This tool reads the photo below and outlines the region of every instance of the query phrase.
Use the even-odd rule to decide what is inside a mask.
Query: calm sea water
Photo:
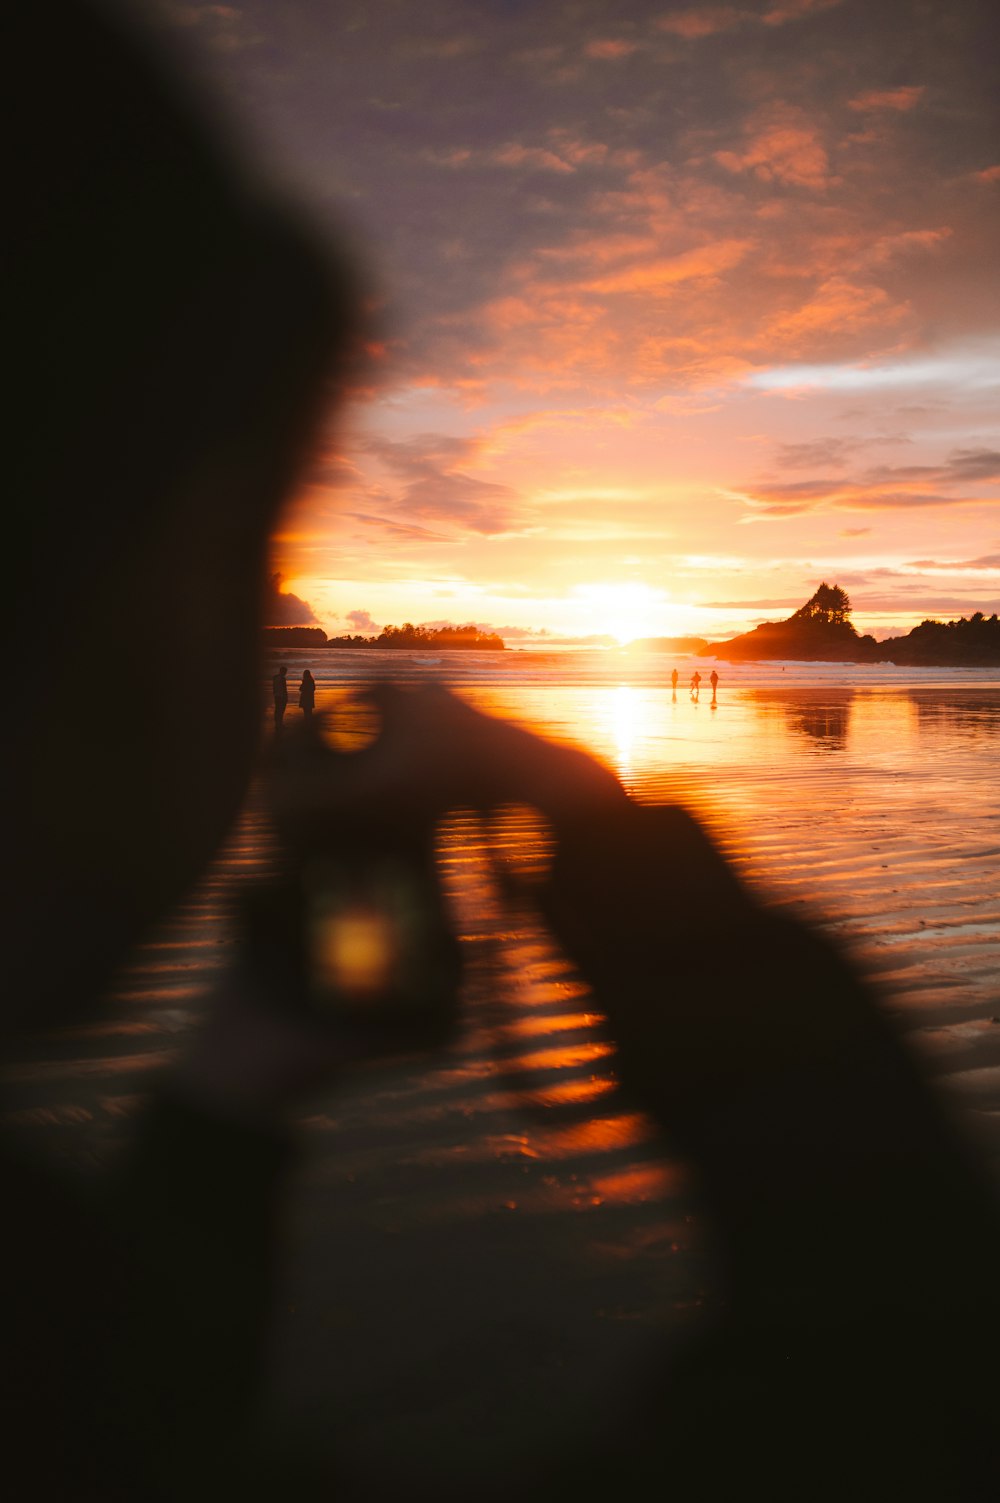
[[[588,992],[532,914],[509,912],[498,899],[491,867],[499,851],[530,862],[545,856],[540,832],[526,814],[489,826],[470,818],[453,820],[441,834],[442,871],[466,952],[465,1029],[456,1044],[438,1056],[358,1072],[316,1098],[303,1113],[304,1157],[290,1205],[278,1326],[274,1411],[285,1426],[301,1426],[380,1475],[413,1485],[446,1463],[458,1480],[484,1467],[513,1478],[542,1446],[569,1445],[627,1395],[629,1374],[714,1299],[709,1236],[691,1217],[682,1168],[619,1097]],[[712,662],[627,653],[409,654],[340,651],[286,658],[294,681],[308,663],[319,682],[318,703],[348,743],[365,729],[350,693],[376,671],[413,681],[437,675],[478,705],[594,751],[641,801],[682,800],[701,814],[745,876],[767,896],[835,932],[881,984],[889,1008],[995,1164],[1000,1157],[1000,813],[996,790],[1000,727],[1000,672],[900,669],[884,665],[723,665],[716,708],[706,682],[695,704],[686,686],[695,665],[706,679]],[[122,978],[108,1019],[38,1043],[10,1080],[11,1118],[74,1165],[104,1163],[165,1056],[181,1044],[232,949],[227,916],[234,888],[267,872],[274,844],[255,792],[231,841],[195,894],[144,948]],[[668,686],[675,660],[681,677],[676,699]]]

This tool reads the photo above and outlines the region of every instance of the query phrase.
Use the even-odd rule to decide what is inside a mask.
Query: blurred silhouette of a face
[[[136,44],[71,0],[55,0],[41,19],[33,7],[18,8],[13,108],[30,121],[14,187],[21,209],[12,239],[20,309],[7,354],[22,375],[12,422],[11,474],[23,491],[19,612],[50,602],[22,715],[4,751],[6,786],[19,791],[10,834],[17,892],[4,914],[4,951],[13,961],[10,994],[18,1011],[71,1011],[93,996],[125,949],[199,875],[240,805],[257,743],[261,705],[259,646],[267,539],[326,401],[326,384],[347,353],[357,305],[345,271],[329,265],[300,226],[226,162],[195,112]],[[112,683],[94,681],[110,645],[115,650]]]

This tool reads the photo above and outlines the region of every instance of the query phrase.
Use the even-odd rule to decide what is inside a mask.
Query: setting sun
[[[638,582],[585,584],[577,586],[573,594],[586,605],[593,634],[614,637],[623,645],[640,638],[667,635],[684,630],[680,620],[686,613],[683,607],[678,607],[669,600],[668,593]]]

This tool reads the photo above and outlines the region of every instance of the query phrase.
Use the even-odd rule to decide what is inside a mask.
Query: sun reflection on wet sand
[[[385,1414],[384,1392],[405,1390],[415,1354],[448,1372],[451,1343],[474,1355],[477,1412],[501,1411],[505,1394],[491,1387],[497,1331],[530,1329],[539,1351],[518,1378],[526,1402],[543,1407],[554,1369],[585,1417],[645,1348],[704,1297],[711,1304],[682,1169],[620,1092],[600,1012],[530,904],[503,896],[501,878],[537,883],[552,861],[552,832],[528,809],[507,809],[489,819],[463,812],[445,823],[438,837],[442,877],[466,957],[464,1031],[447,1052],[345,1076],[302,1112],[307,1151],[298,1185],[278,1341],[281,1389],[290,1412],[342,1413],[363,1395]],[[1000,825],[994,777],[1000,738],[1000,688],[910,690],[858,684],[739,687],[723,671],[718,710],[645,683],[472,685],[464,691],[473,703],[587,748],[611,765],[640,802],[683,801],[703,816],[750,881],[790,912],[809,912],[852,947],[887,987],[889,1005],[995,1155],[1000,1155],[998,976],[1000,972]],[[267,872],[274,847],[257,798],[212,871],[122,978],[107,1022],[62,1036],[23,1060],[8,1083],[9,1119],[77,1162],[107,1160],[158,1068],[204,1006],[201,993],[232,955],[227,906],[235,888]],[[328,688],[344,747],[359,745],[374,727]],[[323,1375],[321,1398],[305,1387],[307,1373]],[[600,1372],[604,1390],[586,1388],[587,1372]]]

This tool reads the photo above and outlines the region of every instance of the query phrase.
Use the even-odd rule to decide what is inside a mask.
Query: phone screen
[[[458,973],[458,945],[447,922],[435,873],[402,858],[383,856],[353,861],[324,861],[303,872],[303,905],[306,984],[311,1005],[326,1014],[346,1014],[374,1022],[381,1018],[417,1024],[422,1015],[429,1020],[454,1013]]]

